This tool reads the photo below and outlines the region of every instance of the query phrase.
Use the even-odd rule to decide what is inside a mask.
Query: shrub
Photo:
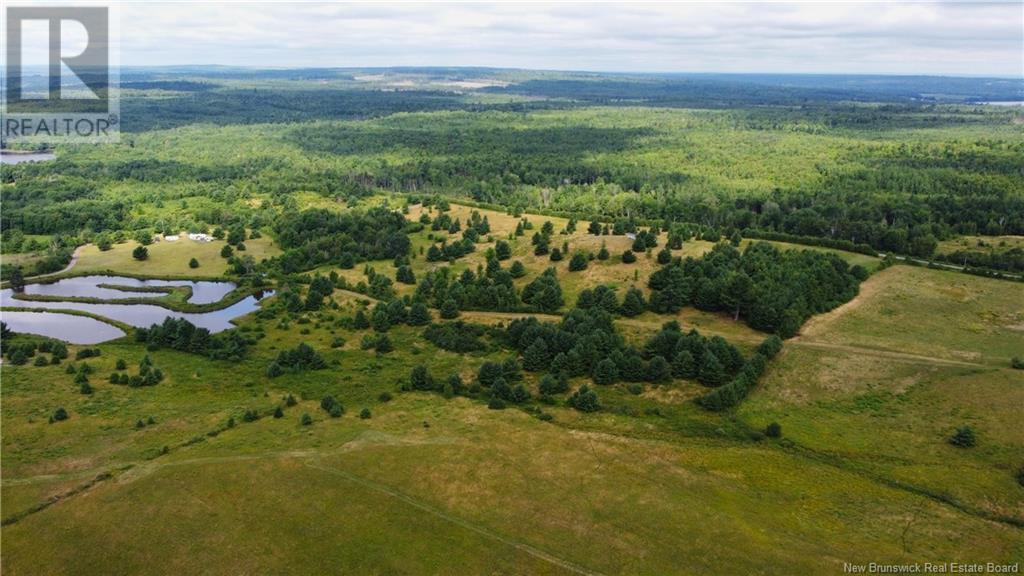
[[[963,426],[965,427],[958,428],[949,441],[952,445],[964,448],[972,447],[976,445],[976,437],[972,428],[968,426]]]
[[[272,416],[276,419],[280,419],[284,416],[284,412],[281,406],[276,406]]]
[[[67,420],[69,416],[68,412],[62,407],[58,407],[54,412],[50,418],[50,422],[57,422]]]
[[[195,258],[194,257],[190,259],[189,264],[188,264],[190,268],[195,269],[199,267],[199,261]]]
[[[630,264],[636,262],[636,257],[633,251],[627,250],[623,252],[621,259],[624,264]]]
[[[47,366],[50,364],[48,360],[43,356],[39,354],[34,362],[34,365],[38,367]]]
[[[582,385],[568,400],[568,404],[577,410],[583,412],[594,412],[600,410],[600,406],[598,398],[595,392],[586,385]]]
[[[138,246],[133,250],[132,254],[133,258],[139,261],[145,261],[148,257],[148,249],[144,246]]]
[[[310,414],[306,413],[305,412],[302,416],[300,421],[303,426],[307,426],[312,425],[313,421],[313,420]]]
[[[434,381],[425,365],[419,365],[414,368],[410,375],[410,385],[413,390],[432,390],[436,387]]]
[[[781,425],[776,422],[772,422],[766,426],[764,433],[766,437],[775,438],[779,438],[782,436],[782,432]]]
[[[1011,361],[1011,366],[1016,369],[1024,370],[1024,358],[1018,357],[1013,357]]]
[[[127,363],[122,359],[118,359],[116,363],[116,370],[122,371],[127,369]]]
[[[343,407],[339,404],[333,404],[328,411],[329,415],[333,418],[339,418],[343,415],[344,411]]]
[[[243,421],[248,422],[254,422],[260,418],[258,411],[250,409],[245,411],[243,415]]]
[[[392,396],[389,392],[383,392],[378,396],[378,400],[383,403],[385,403],[391,401],[393,397]]]
[[[569,271],[572,272],[585,270],[588,266],[588,261],[586,255],[580,252],[576,252],[571,259],[569,265]]]
[[[367,419],[371,418],[371,412],[369,408],[364,408],[360,411],[359,418],[362,419]]]

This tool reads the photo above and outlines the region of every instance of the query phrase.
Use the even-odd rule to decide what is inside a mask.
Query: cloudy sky
[[[122,65],[214,64],[258,66],[353,66],[446,65],[608,71],[719,72],[815,72],[1024,76],[1024,2],[1011,1],[999,3],[891,2],[881,3],[674,3],[670,4],[490,3],[430,4],[383,3],[367,4],[315,3],[126,3],[120,7]]]

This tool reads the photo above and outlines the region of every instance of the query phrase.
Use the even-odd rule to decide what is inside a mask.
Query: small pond
[[[30,284],[25,287],[25,294],[35,295],[89,297],[99,299],[156,298],[164,296],[165,292],[151,292],[124,290],[100,286],[107,285],[129,288],[173,287],[188,286],[192,287],[192,295],[187,302],[194,304],[205,304],[217,302],[237,287],[234,283],[223,281],[201,281],[140,279],[118,276],[92,275],[79,277],[65,278],[53,283]]]
[[[12,331],[58,338],[72,344],[91,345],[119,338],[125,335],[122,330],[110,324],[88,317],[67,314],[28,312],[2,311],[0,317]]]
[[[11,153],[5,150],[0,153],[0,164],[18,164],[24,162],[34,162],[54,160],[57,157],[51,152],[27,153]]]
[[[58,314],[59,310],[74,310],[87,312],[137,327],[145,328],[163,322],[166,317],[183,318],[195,325],[216,333],[233,327],[232,320],[257,310],[259,300],[274,293],[269,291],[249,296],[223,309],[198,313],[181,313],[153,304],[92,303],[68,301],[35,301],[16,298],[10,289],[2,289],[0,293],[0,305],[7,307],[45,309],[56,312],[2,312],[4,320],[11,325],[12,330],[42,335],[82,344],[96,343],[124,336],[120,329],[94,319],[65,314]],[[133,288],[157,286],[190,286],[193,291],[190,303],[205,304],[219,301],[236,287],[232,282],[144,280],[125,277],[97,275],[63,279],[50,284],[30,284],[25,287],[25,293],[61,297],[76,296],[100,299],[155,298],[162,296],[162,292],[141,292],[100,287],[104,284]],[[103,330],[97,329],[95,339],[80,333],[101,324]],[[87,339],[92,341],[76,341],[71,338]]]

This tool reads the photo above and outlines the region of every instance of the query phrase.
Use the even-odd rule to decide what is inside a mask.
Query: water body
[[[28,312],[2,311],[0,317],[13,331],[17,332],[34,334],[61,339],[72,344],[91,345],[119,338],[125,335],[122,330],[112,325],[92,318],[67,314]]]
[[[54,160],[56,158],[55,154],[51,152],[29,153],[24,154],[20,153],[11,153],[7,151],[0,151],[0,164],[18,164],[24,162],[34,162]]]
[[[161,292],[147,292],[122,290],[100,287],[100,283],[135,288],[191,286],[193,295],[186,301],[195,304],[207,304],[219,301],[237,287],[233,282],[173,280],[143,280],[127,277],[99,275],[92,275],[62,279],[53,283],[30,284],[25,287],[25,294],[64,297],[70,296],[87,297],[109,300],[131,298],[158,298],[166,295]]]
[[[215,333],[228,329],[233,326],[230,321],[234,319],[257,310],[259,300],[273,293],[268,292],[250,296],[228,307],[215,311],[199,313],[183,313],[170,310],[157,305],[141,304],[108,304],[56,301],[29,301],[13,298],[10,289],[0,290],[0,304],[6,307],[76,310],[88,312],[125,323],[136,327],[147,328],[153,324],[162,323],[166,317],[184,318],[196,326],[206,328]],[[61,338],[60,332],[44,335]]]
[[[116,327],[91,318],[58,313],[61,309],[87,312],[136,327],[143,328],[162,323],[168,317],[185,319],[195,325],[216,333],[233,327],[232,320],[257,310],[259,301],[264,297],[272,295],[272,291],[251,295],[223,309],[208,312],[194,313],[177,312],[154,304],[128,304],[63,301],[38,301],[18,299],[10,289],[0,290],[0,307],[47,309],[55,312],[4,312],[3,316],[13,330],[47,336],[78,344],[92,344],[121,337],[125,333]],[[231,282],[172,280],[144,280],[118,276],[93,275],[62,279],[53,283],[30,284],[25,287],[26,294],[56,297],[89,297],[102,300],[133,298],[160,298],[164,293],[133,291],[130,288],[182,286],[191,286],[193,293],[188,302],[196,304],[206,304],[220,301],[237,286]],[[100,284],[126,286],[127,290],[104,288]]]

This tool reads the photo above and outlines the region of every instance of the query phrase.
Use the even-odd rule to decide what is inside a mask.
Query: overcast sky
[[[127,4],[121,6],[122,65],[212,64],[256,66],[485,66],[569,70],[691,72],[810,72],[1024,76],[1024,2],[1012,1],[992,4],[923,2],[851,3],[500,4],[189,3]]]

